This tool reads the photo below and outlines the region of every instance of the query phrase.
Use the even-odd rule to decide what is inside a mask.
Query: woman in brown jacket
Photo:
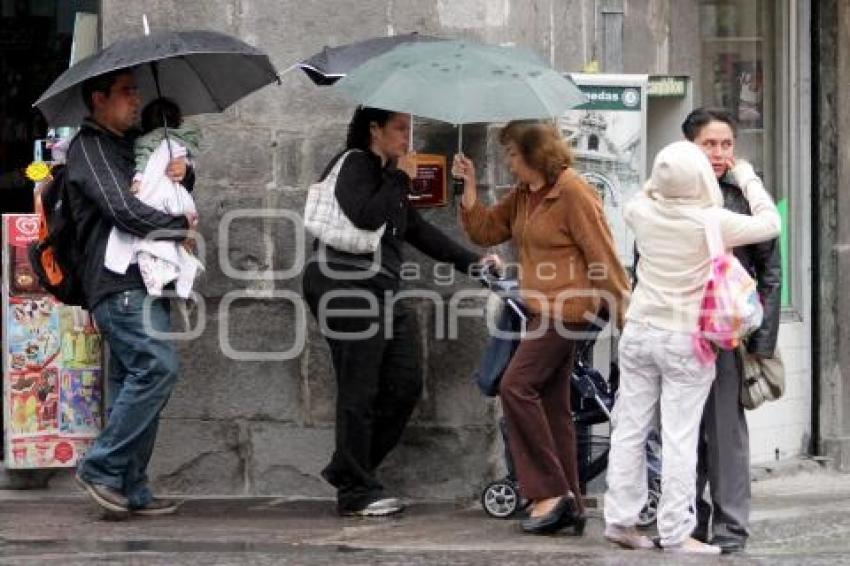
[[[620,328],[629,286],[615,249],[600,200],[594,189],[571,169],[572,153],[555,126],[549,122],[510,122],[501,132],[500,140],[506,151],[507,164],[519,183],[500,201],[488,209],[477,198],[474,163],[462,155],[455,156],[453,174],[464,179],[461,220],[472,242],[489,247],[512,239],[518,251],[521,289],[531,316],[526,332],[500,383],[500,396],[508,427],[508,437],[522,495],[533,502],[529,517],[520,524],[527,533],[544,534],[572,525],[579,536],[584,531],[584,511],[579,491],[575,431],[570,412],[569,370],[573,364],[577,340],[600,309],[607,309]]]

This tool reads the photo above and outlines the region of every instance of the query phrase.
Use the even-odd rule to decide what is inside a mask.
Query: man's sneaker
[[[605,539],[626,549],[641,550],[647,550],[655,548],[655,546],[651,539],[637,531],[636,527],[626,527],[610,524],[605,526],[604,535]]]
[[[380,517],[392,515],[400,512],[404,510],[404,505],[396,498],[381,498],[373,502],[358,510],[347,510],[342,512],[342,516],[376,517]]]
[[[710,542],[711,545],[719,547],[722,554],[730,554],[742,552],[745,550],[746,542],[746,537],[723,536],[719,535],[713,538]]]
[[[117,515],[126,515],[129,511],[127,498],[117,490],[102,484],[91,483],[78,475],[75,475],[76,483],[93,499],[96,504],[109,513]]]
[[[131,509],[131,511],[134,515],[147,516],[156,516],[173,514],[177,512],[182,502],[174,500],[155,498],[153,498],[149,503],[142,507],[136,507]]]
[[[721,555],[721,548],[719,547],[703,543],[693,538],[688,538],[682,543],[677,545],[664,547],[664,552],[678,554]]]

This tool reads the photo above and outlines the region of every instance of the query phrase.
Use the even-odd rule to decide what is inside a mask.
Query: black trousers
[[[305,270],[302,283],[305,298],[330,347],[337,381],[336,426],[336,447],[330,462],[322,473],[323,477],[337,489],[339,511],[355,511],[382,497],[383,487],[374,472],[390,451],[396,446],[421,394],[422,381],[415,314],[388,299],[397,289],[395,281],[380,275],[366,281],[348,281],[331,278],[321,272],[317,263],[310,263]],[[336,294],[322,309],[321,300],[330,291]],[[356,312],[354,317],[340,311],[344,308]],[[376,307],[371,314],[364,313],[371,307]]]

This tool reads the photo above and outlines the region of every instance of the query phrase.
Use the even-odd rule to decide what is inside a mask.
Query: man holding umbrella
[[[175,512],[178,504],[152,497],[146,473],[155,442],[160,415],[177,380],[177,360],[174,346],[160,337],[170,330],[169,304],[166,300],[149,296],[137,265],[132,263],[123,276],[107,270],[104,265],[108,237],[113,227],[141,238],[183,241],[197,225],[196,214],[173,216],[146,205],[130,193],[134,164],[134,146],[141,105],[165,94],[179,107],[183,116],[222,111],[243,97],[278,79],[278,74],[266,53],[232,36],[207,30],[165,31],[121,39],[65,71],[34,104],[54,127],[83,125],[68,150],[66,176],[68,198],[79,246],[83,250],[82,283],[88,304],[110,349],[109,384],[107,390],[108,422],[78,468],[77,480],[98,505],[111,514],[159,515]],[[195,177],[182,158],[169,162],[166,175],[191,190]]]
[[[153,497],[148,487],[146,471],[154,446],[160,415],[177,380],[178,362],[173,344],[152,335],[151,330],[164,333],[170,330],[169,302],[149,297],[137,264],[132,264],[124,275],[118,274],[103,266],[109,232],[113,226],[137,236],[178,241],[186,239],[190,230],[197,226],[197,215],[174,216],[158,211],[132,196],[129,191],[134,170],[133,145],[142,101],[131,70],[121,70],[88,79],[82,86],[82,95],[90,113],[69,149],[67,163],[68,196],[80,243],[84,251],[83,284],[89,306],[110,349],[108,397],[109,412],[107,424],[77,469],[77,481],[99,506],[111,514],[159,515],[176,512],[177,503]],[[184,158],[170,162],[167,174],[172,180],[193,186],[193,178]]]

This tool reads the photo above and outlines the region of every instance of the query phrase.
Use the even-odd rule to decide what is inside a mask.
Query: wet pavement
[[[632,552],[613,548],[601,539],[602,523],[598,511],[593,511],[584,538],[562,535],[537,537],[520,534],[514,521],[488,518],[475,504],[413,503],[402,517],[381,519],[342,519],[335,515],[332,501],[294,501],[270,498],[194,499],[186,502],[177,515],[157,518],[134,518],[122,522],[103,521],[89,501],[68,487],[41,491],[0,491],[0,564],[164,564],[172,565],[263,564],[430,565],[552,564],[599,565],[630,564],[850,564],[850,477],[818,471],[754,483],[755,501],[751,541],[746,554],[720,558],[697,558],[665,555],[659,552]]]

